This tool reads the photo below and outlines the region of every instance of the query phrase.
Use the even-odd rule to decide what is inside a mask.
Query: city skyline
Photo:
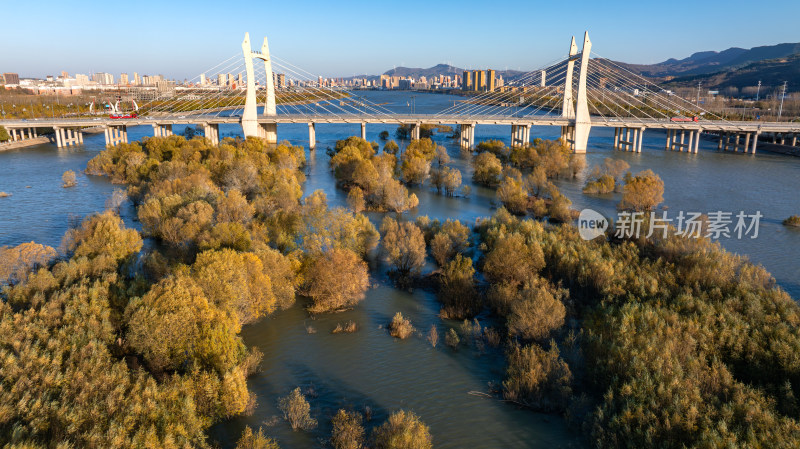
[[[601,56],[632,63],[656,63],[671,58],[685,58],[698,51],[720,51],[734,46],[744,48],[798,41],[791,27],[774,27],[766,21],[752,21],[752,6],[743,2],[710,2],[694,5],[691,12],[677,8],[661,11],[659,5],[638,5],[634,8],[622,7],[616,2],[600,5],[576,3],[569,20],[547,20],[564,12],[559,5],[531,5],[514,1],[503,8],[479,10],[484,4],[468,2],[443,2],[430,7],[415,1],[405,3],[400,15],[395,7],[358,1],[323,14],[307,14],[323,5],[314,1],[271,4],[266,12],[263,4],[244,2],[231,13],[234,19],[220,24],[210,2],[165,4],[144,0],[135,8],[106,7],[102,2],[90,2],[89,7],[76,9],[56,2],[41,2],[53,14],[27,15],[25,5],[11,4],[3,7],[7,17],[16,17],[0,30],[4,42],[15,42],[4,50],[2,71],[17,72],[24,78],[42,78],[65,71],[72,73],[151,73],[175,79],[193,78],[236,53],[245,29],[258,41],[266,34],[273,54],[322,77],[347,77],[355,75],[378,75],[396,66],[430,67],[443,62],[465,69],[534,70],[565,53],[568,38],[588,30]],[[778,2],[760,2],[762,11],[775,11],[778,7],[784,16],[800,12],[800,5],[789,5]],[[470,41],[470,45],[458,45],[465,30],[481,30],[483,38]],[[148,22],[148,33],[138,33],[137,26]],[[747,24],[747,34],[731,23]],[[672,33],[653,32],[660,27]],[[35,28],[41,31],[32,35],[28,30]],[[49,55],[34,59],[30,54]]]

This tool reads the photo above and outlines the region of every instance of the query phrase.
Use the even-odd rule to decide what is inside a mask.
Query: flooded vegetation
[[[609,447],[745,445],[795,445],[800,439],[799,374],[792,359],[800,344],[794,250],[800,247],[800,235],[780,223],[797,206],[787,195],[800,164],[792,159],[701,152],[698,156],[652,151],[611,155],[600,142],[588,156],[572,156],[543,131],[535,145],[511,150],[493,126],[475,152],[462,152],[444,131],[410,143],[399,129],[374,127],[375,144],[353,136],[346,125],[333,125],[313,153],[304,148],[303,126],[280,128],[284,143],[271,147],[256,139],[229,139],[214,147],[200,138],[151,138],[102,151],[94,141],[75,153],[42,147],[3,154],[3,190],[15,193],[0,205],[7,214],[0,222],[4,283],[0,323],[3,359],[0,433],[15,444],[37,447],[60,441],[93,448],[130,445],[252,447]],[[764,211],[760,239],[711,241],[678,237],[582,240],[572,222],[573,209],[590,207],[608,214],[619,205],[632,211],[658,207]],[[742,184],[761,174],[774,173],[751,190],[774,189],[757,204],[726,180],[733,169]],[[434,107],[447,97],[421,94],[416,108]],[[78,171],[73,188],[61,189],[66,170]]]

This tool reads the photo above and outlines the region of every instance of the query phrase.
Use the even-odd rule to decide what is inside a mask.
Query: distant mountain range
[[[674,77],[707,74],[740,68],[759,61],[784,58],[800,53],[800,43],[785,43],[776,45],[755,47],[750,49],[732,48],[719,52],[713,51],[698,52],[685,59],[679,60],[673,58],[660,63],[647,65],[617,62],[630,70],[648,77]]]
[[[755,47],[750,49],[732,48],[721,51],[709,51],[697,52],[686,58],[680,60],[672,58],[657,64],[633,64],[617,61],[615,63],[633,72],[652,79],[652,81],[670,87],[695,86],[700,80],[706,88],[744,87],[755,86],[760,80],[764,86],[773,87],[789,81],[789,91],[797,91],[800,86],[800,43],[783,43],[775,45]],[[429,68],[398,67],[385,71],[384,75],[418,78],[423,76],[429,78],[441,75],[463,74],[464,69],[446,64],[439,64]],[[528,72],[512,70],[498,70],[497,74],[502,76],[508,82],[520,78]],[[561,68],[561,64],[547,68],[548,73],[557,73]],[[357,78],[378,79],[379,75],[362,75]]]
[[[423,76],[430,78],[441,75],[449,76],[458,75],[462,75],[465,69],[442,63],[429,68],[396,67],[383,73],[384,75],[393,76],[410,77],[417,79]],[[525,73],[525,72],[513,70],[497,70],[496,73],[506,79],[513,78]],[[375,79],[380,77],[377,75],[360,75],[353,78],[360,78]]]

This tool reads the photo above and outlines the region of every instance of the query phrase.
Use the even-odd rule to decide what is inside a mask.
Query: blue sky
[[[71,73],[112,72],[162,73],[170,77],[191,78],[239,52],[244,32],[249,30],[255,49],[267,34],[273,54],[319,76],[347,76],[364,73],[377,74],[396,66],[428,67],[444,61],[465,68],[534,69],[567,53],[570,35],[579,39],[588,29],[596,54],[633,63],[656,63],[671,57],[684,58],[695,52],[800,41],[800,34],[786,17],[800,17],[800,0],[653,2],[597,1],[593,2],[469,1],[315,1],[311,0],[253,1],[248,0],[186,1],[155,0],[73,2],[42,0],[34,2],[14,1],[0,4],[0,70],[40,77],[66,70]]]

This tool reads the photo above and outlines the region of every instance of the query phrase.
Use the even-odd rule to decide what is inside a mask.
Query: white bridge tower
[[[270,143],[277,143],[277,123],[259,123],[258,118],[253,57],[264,61],[266,80],[266,98],[263,117],[274,117],[276,113],[276,107],[274,83],[267,38],[265,37],[260,52],[252,50],[248,33],[246,33],[242,44],[242,48],[245,61],[247,80],[246,100],[242,120],[243,136],[248,137],[252,136],[264,138]]]
[[[592,44],[586,31],[584,37],[583,46],[580,55],[578,55],[574,36],[571,42],[565,81],[562,109],[562,116],[575,121],[562,129],[562,140],[569,144],[574,153],[586,153],[588,139],[591,127],[591,121],[588,108],[587,89],[586,85],[588,66]],[[577,94],[577,101],[574,100],[572,89],[573,80],[574,62],[580,58],[580,64]]]

